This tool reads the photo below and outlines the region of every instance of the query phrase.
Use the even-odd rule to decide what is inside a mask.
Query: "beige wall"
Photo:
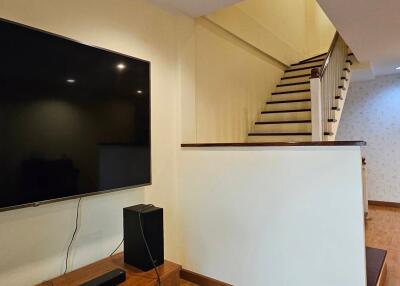
[[[122,238],[122,207],[146,201],[165,208],[165,234],[166,258],[180,262],[179,232],[177,220],[176,156],[180,142],[180,94],[195,89],[190,87],[194,79],[190,66],[190,43],[193,32],[193,20],[181,15],[169,13],[149,4],[146,0],[74,0],[64,1],[42,0],[0,0],[0,17],[12,20],[63,35],[80,41],[120,52],[151,61],[152,115],[152,164],[153,186],[82,199],[81,212],[81,226],[71,252],[71,267],[75,268],[107,256],[117,245]],[[32,285],[62,273],[67,246],[73,232],[76,204],[75,200],[37,207],[0,213],[0,285]]]
[[[283,73],[284,67],[249,45],[226,32],[208,20],[200,19],[196,23],[196,112],[197,116],[196,125],[196,136],[197,142],[244,142],[251,127]]]
[[[328,49],[334,33],[335,29],[321,9],[318,5],[315,0],[245,0],[235,5],[216,12],[208,16],[209,19],[257,47],[281,62],[288,65],[315,54]]]

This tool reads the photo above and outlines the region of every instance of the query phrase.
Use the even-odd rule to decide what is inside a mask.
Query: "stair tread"
[[[301,82],[292,83],[282,84],[278,84],[277,87],[283,87],[290,86],[301,85],[310,84],[310,82],[308,81],[303,82],[305,81]]]
[[[300,63],[304,63],[309,61],[312,60],[313,60],[320,57],[325,56],[328,54],[326,53],[322,53],[322,54],[311,57],[304,60],[300,61]]]
[[[264,133],[250,133],[247,135],[252,136],[309,136],[313,134],[310,132],[266,132]]]
[[[282,80],[297,78],[305,77],[309,77],[312,75],[309,73],[307,74],[305,74],[293,76],[289,76],[285,77],[285,76],[280,79]]]
[[[321,62],[325,60],[323,59],[312,59],[314,60],[309,60],[305,62],[300,62],[295,64],[291,64],[291,66],[297,66],[306,64],[310,63]]]
[[[309,112],[312,110],[310,109],[290,109],[286,110],[280,110],[268,111],[264,111],[260,112],[263,114],[276,113],[284,113],[301,112]]]
[[[258,121],[254,123],[257,125],[262,125],[266,124],[270,125],[277,124],[307,124],[311,123],[311,120],[290,120],[288,121]]]
[[[313,65],[313,66],[298,68],[286,70],[285,73],[288,73],[298,71],[310,69],[317,68],[321,68],[321,65]]]
[[[300,90],[293,90],[287,91],[277,92],[273,92],[272,95],[285,94],[299,93],[304,92],[309,92],[312,90],[308,89],[304,89]]]
[[[292,103],[307,102],[311,102],[311,99],[298,99],[294,100],[290,100],[274,101],[267,101],[267,104],[277,104]]]

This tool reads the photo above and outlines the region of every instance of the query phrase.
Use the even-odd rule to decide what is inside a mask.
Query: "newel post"
[[[323,141],[322,110],[321,86],[320,73],[319,68],[314,68],[311,72],[310,84],[311,96],[311,109],[312,131],[312,141]]]

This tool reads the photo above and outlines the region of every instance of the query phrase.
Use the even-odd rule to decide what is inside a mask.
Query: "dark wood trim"
[[[384,270],[387,252],[386,250],[374,248],[366,247],[366,259],[367,281],[367,286],[377,286],[381,275]]]
[[[298,100],[294,100],[278,101],[268,101],[265,103],[270,104],[279,104],[290,103],[307,102],[311,102],[311,99],[296,99]]]
[[[311,76],[311,72],[310,74],[305,74],[293,76],[282,77],[281,80],[292,79],[296,78],[309,77]]]
[[[300,62],[295,64],[291,64],[291,66],[297,66],[311,63],[320,62],[325,60],[322,58],[321,59],[309,60],[305,62]]]
[[[272,95],[288,94],[298,93],[305,92],[310,92],[310,89],[304,89],[302,90],[295,90],[289,91],[277,92],[273,92]]]
[[[277,87],[283,87],[290,86],[301,85],[310,84],[310,82],[308,81],[306,81],[304,82],[289,83],[285,84],[278,84]]]
[[[265,132],[267,133],[249,133],[248,136],[310,136],[313,134],[310,132],[306,132],[300,133],[302,132],[282,133],[278,133],[280,132],[274,133],[269,133]]]
[[[400,208],[400,203],[394,202],[379,201],[369,200],[368,203],[370,205],[376,206],[393,207]]]
[[[290,121],[271,121],[265,122],[267,121],[261,121],[255,122],[255,125],[265,125],[282,124],[303,124],[307,123],[308,124],[312,122],[311,120],[294,120]]]
[[[189,143],[181,144],[181,147],[187,148],[192,147],[264,147],[271,147],[280,146],[284,147],[299,146],[365,146],[368,144],[364,141],[311,141],[307,142],[270,142],[238,143]]]
[[[233,286],[233,285],[208,277],[204,275],[200,274],[184,269],[182,269],[180,273],[182,279],[193,283],[198,285],[205,286]]]
[[[262,111],[261,114],[267,114],[282,113],[286,113],[303,112],[309,112],[312,110],[310,109],[294,109],[290,110],[282,110],[266,111]]]
[[[313,65],[313,66],[298,68],[286,70],[285,73],[288,73],[298,71],[311,69],[316,68],[321,68],[321,65]]]
[[[325,56],[326,56],[327,53],[324,53],[322,54],[308,58],[299,62],[300,63],[305,63],[311,60],[313,60],[320,57]],[[322,60],[324,60],[323,58]]]
[[[320,70],[319,68],[315,68],[311,70],[311,75],[310,77],[311,79],[320,78]]]

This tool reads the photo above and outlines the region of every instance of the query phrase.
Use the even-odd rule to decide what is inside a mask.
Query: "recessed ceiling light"
[[[137,90],[137,94],[142,94],[144,92],[141,90]]]
[[[76,81],[77,80],[71,78],[66,80],[68,83],[75,83]]]
[[[395,68],[397,69],[395,70],[400,70],[400,66]]]
[[[125,69],[126,66],[122,63],[119,63],[117,66],[118,69],[121,70]]]

